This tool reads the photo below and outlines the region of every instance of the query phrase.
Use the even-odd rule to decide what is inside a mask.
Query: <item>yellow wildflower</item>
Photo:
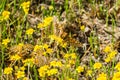
[[[114,50],[110,52],[105,60],[105,62],[109,62],[114,58],[117,53],[118,52]]]
[[[98,80],[107,80],[107,75],[105,73],[101,73],[101,75],[100,73],[97,79]]]
[[[75,79],[69,78],[66,80],[73,80]]]
[[[52,61],[50,62],[50,66],[51,66],[55,67],[56,65],[56,61]]]
[[[25,76],[25,72],[24,71],[20,71],[20,70],[16,73],[15,74],[17,77],[17,79],[21,78]]]
[[[45,45],[44,43],[43,48],[48,49],[49,46],[46,44]]]
[[[23,80],[30,80],[26,77],[24,77]]]
[[[85,31],[85,26],[83,25],[84,26],[80,26],[81,31]]]
[[[27,14],[28,14],[29,9],[30,5],[30,1],[26,2],[23,2],[21,5],[26,15]]]
[[[41,10],[44,10],[45,8],[45,6],[43,4],[41,7]]]
[[[9,18],[10,12],[8,11],[3,11],[2,13],[2,17],[5,21],[6,20]]]
[[[10,39],[4,39],[2,42],[2,44],[6,46],[10,41]]]
[[[23,60],[24,66],[28,66],[32,67],[34,64],[35,59],[33,58],[30,58]]]
[[[84,71],[84,67],[80,66],[79,65],[76,69],[77,72],[80,73]]]
[[[112,59],[117,53],[118,52],[114,50],[112,51],[111,52],[108,56],[109,57]]]
[[[44,26],[46,26],[50,25],[51,21],[52,23],[53,17],[48,17],[46,18],[45,18],[43,22],[44,24]]]
[[[62,65],[63,65],[61,61],[51,61],[50,64],[50,66],[57,67],[62,67]]]
[[[105,63],[106,61],[107,63],[111,61],[111,59],[112,58],[108,57],[105,59]]]
[[[11,55],[10,60],[20,60],[22,58],[17,54],[16,54],[12,56]]]
[[[64,55],[65,60],[66,59],[70,58],[71,55],[67,53]]]
[[[70,64],[66,64],[66,68],[70,68],[72,66]]]
[[[120,80],[120,72],[115,72],[113,76],[112,80]]]
[[[39,23],[37,27],[38,28],[44,28],[44,26],[45,28],[44,23]]]
[[[15,70],[18,70],[18,66],[14,66]]]
[[[36,51],[42,48],[42,46],[36,45],[35,44],[34,51]]]
[[[31,35],[32,35],[34,31],[35,30],[31,28],[27,30],[26,29],[26,34]]]
[[[38,69],[39,75],[41,77],[45,77],[46,73],[49,68],[49,66],[47,65],[45,65],[43,66]]]
[[[69,60],[69,64],[74,65],[75,64],[75,60],[71,59],[73,60]]]
[[[67,44],[68,43],[64,42],[60,44],[63,48],[66,48],[67,46]]]
[[[107,45],[103,51],[106,53],[110,52],[111,50],[111,49],[110,45]]]
[[[71,58],[72,59],[76,59],[77,58],[76,53],[72,53],[70,54]]]
[[[87,70],[86,76],[91,76],[92,74],[92,70]]]
[[[47,75],[50,76],[54,75],[58,73],[58,69],[49,69],[51,70],[47,70]]]
[[[97,62],[93,65],[94,69],[100,69],[102,66],[103,65],[99,62]]]
[[[22,47],[25,45],[22,43],[17,44]]]
[[[55,8],[53,6],[49,6],[49,10],[53,10]]]
[[[10,67],[6,67],[4,70],[4,74],[8,74],[7,75],[12,73],[13,69]]]
[[[120,70],[120,63],[119,61],[115,67],[115,70],[116,68],[119,72]]]
[[[19,68],[21,69],[19,70],[24,71],[25,69],[25,67],[23,66]]]
[[[49,48],[46,50],[46,53],[50,53],[48,54],[53,53],[53,49]]]

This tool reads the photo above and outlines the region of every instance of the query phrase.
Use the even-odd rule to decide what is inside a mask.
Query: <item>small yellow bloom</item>
[[[105,73],[101,73],[101,75],[100,73],[97,79],[98,80],[107,80],[107,75]]]
[[[77,72],[80,73],[84,71],[84,67],[80,66],[79,65],[76,69]]]
[[[66,59],[70,58],[71,55],[67,53],[64,55],[65,60]]]
[[[49,54],[53,53],[53,49],[49,48],[46,50],[46,53],[50,53]]]
[[[105,59],[105,63],[106,61],[107,63],[111,61],[111,59],[112,58],[108,57]]]
[[[74,65],[75,64],[75,60],[71,59],[73,60],[69,60],[69,64]]]
[[[77,58],[76,53],[72,53],[70,54],[71,58],[72,59],[76,59]]]
[[[84,26],[80,26],[81,31],[85,31],[85,26],[83,25]]]
[[[12,56],[11,55],[10,60],[20,60],[22,58],[17,54],[16,54]]]
[[[92,70],[87,70],[86,76],[91,76],[92,74]]]
[[[36,51],[42,48],[43,47],[39,45],[35,45],[34,50],[35,51]]]
[[[10,67],[6,67],[4,70],[4,74],[8,74],[7,75],[12,73],[13,69]]]
[[[46,44],[45,45],[44,43],[43,48],[48,49],[49,46]]]
[[[106,53],[110,52],[111,50],[111,49],[110,45],[107,45],[103,51]]]
[[[109,62],[114,58],[117,53],[118,52],[114,50],[110,52],[105,60],[105,62]]]
[[[66,68],[70,68],[72,66],[70,64],[66,64]]]
[[[109,53],[108,57],[113,58],[117,53],[118,52],[114,50],[112,51],[110,52],[112,53]]]
[[[22,47],[25,45],[22,43],[17,44]]]
[[[25,69],[25,67],[23,66],[19,68],[21,69],[19,70],[24,71]]]
[[[51,66],[55,67],[56,65],[56,61],[52,61],[50,62],[50,66]]]
[[[119,61],[115,67],[115,70],[116,68],[119,72],[120,70],[120,63]]]
[[[54,75],[58,73],[58,69],[49,69],[51,70],[47,70],[47,75],[50,76]]]
[[[2,14],[3,19],[5,20],[9,19],[10,12],[8,11],[3,11]]]
[[[10,39],[4,39],[2,42],[2,44],[6,46],[10,41]]]
[[[32,35],[34,31],[35,30],[31,28],[27,30],[26,29],[26,34],[31,35]]]
[[[120,72],[115,72],[113,76],[112,80],[120,80]]]
[[[28,64],[31,68],[34,64],[35,60],[34,58],[27,58],[29,59],[25,59],[24,62],[23,60],[24,66],[28,66]]]
[[[49,10],[53,10],[55,8],[53,6],[49,6]]]
[[[26,77],[24,77],[23,80],[30,80]]]
[[[43,4],[41,7],[41,10],[44,10],[45,8],[45,6]]]
[[[19,71],[16,73],[15,74],[17,77],[17,79],[21,78],[25,76],[25,72],[23,71]]]
[[[45,27],[43,23],[39,23],[37,27],[38,28],[44,28]]]
[[[38,69],[39,75],[41,77],[45,77],[46,73],[49,68],[49,66],[47,65],[45,65],[43,66]]]
[[[51,21],[52,23],[53,17],[48,17],[46,18],[45,18],[43,22],[44,26],[46,26],[50,25]]]
[[[30,1],[26,2],[23,2],[21,5],[26,15],[27,14],[28,14],[29,9],[30,5]]]
[[[97,62],[93,65],[94,69],[100,69],[102,66],[103,65],[99,62]]]

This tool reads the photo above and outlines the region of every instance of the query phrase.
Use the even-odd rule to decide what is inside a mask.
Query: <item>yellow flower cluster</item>
[[[117,53],[118,52],[114,50],[110,52],[105,60],[105,62],[109,62],[114,58]]]
[[[36,51],[42,48],[42,46],[40,45],[35,45],[34,50],[35,51]]]
[[[11,55],[10,60],[20,60],[22,58],[17,54],[16,54],[12,56]]]
[[[105,73],[101,73],[101,75],[100,73],[97,79],[98,80],[107,80],[107,75]]]
[[[31,35],[32,35],[34,31],[35,30],[31,28],[27,30],[26,29],[26,34]]]
[[[21,5],[21,6],[23,9],[26,15],[27,14],[28,14],[29,9],[30,5],[30,1],[26,2],[23,2]]]
[[[103,65],[99,62],[97,62],[93,65],[94,69],[100,69],[102,66]]]
[[[51,16],[47,17],[43,20],[43,22],[38,24],[37,28],[43,28],[49,26],[53,20],[53,17],[49,17]]]
[[[80,73],[84,71],[84,67],[80,66],[79,65],[76,69],[77,72]]]
[[[54,75],[58,73],[58,69],[52,68],[54,69],[47,70],[47,72],[46,72],[48,76],[50,76]]]
[[[35,59],[33,58],[30,58],[23,60],[24,66],[28,66],[32,67],[34,65]]]
[[[4,39],[2,42],[2,44],[6,46],[10,41],[10,39]]]
[[[52,61],[51,63],[50,61],[50,66],[57,67],[62,67],[63,65],[61,61]]]
[[[64,56],[65,59],[76,59],[77,57],[76,53],[66,53]]]
[[[120,70],[120,63],[119,61],[115,67],[115,70],[116,68],[119,72]]]
[[[8,74],[7,75],[12,73],[13,69],[10,67],[6,67],[4,70],[4,74]]]
[[[47,65],[45,65],[43,66],[38,69],[39,75],[41,77],[45,77],[46,73],[49,68],[49,66]]]
[[[21,70],[18,70],[20,71],[16,71],[18,72],[14,74],[17,76],[17,79],[24,77],[25,77],[25,72]]]
[[[120,72],[115,72],[113,76],[112,80],[120,80]]]
[[[86,76],[91,76],[93,71],[91,70],[87,70]]]
[[[49,6],[49,10],[53,10],[55,8],[53,6]]]
[[[107,45],[104,49],[103,51],[106,53],[108,53],[112,50],[110,45]]]
[[[80,30],[84,32],[85,30],[85,26],[83,25],[84,26],[80,26]]]
[[[2,21],[3,20],[8,20],[10,15],[10,12],[5,10],[5,11],[2,12],[2,15],[0,20]]]

